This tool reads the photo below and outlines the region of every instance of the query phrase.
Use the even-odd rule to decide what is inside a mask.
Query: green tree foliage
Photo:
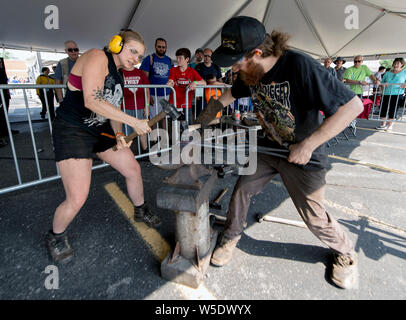
[[[6,59],[10,59],[11,57],[11,55],[9,51],[4,50],[0,50],[0,57]]]
[[[392,66],[394,59],[390,60],[381,60],[379,61],[380,65],[385,67],[386,68],[392,68]],[[406,65],[403,68],[405,71]]]

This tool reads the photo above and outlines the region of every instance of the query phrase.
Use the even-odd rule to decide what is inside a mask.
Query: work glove
[[[209,101],[206,107],[204,108],[195,121],[196,124],[201,124],[202,126],[206,126],[212,121],[216,118],[216,116],[223,108],[224,107],[221,102],[220,102],[212,97]]]

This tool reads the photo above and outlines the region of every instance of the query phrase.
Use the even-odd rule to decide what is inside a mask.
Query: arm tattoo
[[[106,97],[104,95],[104,90],[98,87],[96,87],[98,88],[92,91],[94,91],[93,96],[94,98],[100,102],[101,101],[107,101]]]

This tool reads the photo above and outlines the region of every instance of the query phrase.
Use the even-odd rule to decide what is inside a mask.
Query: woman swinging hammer
[[[151,131],[146,120],[139,120],[124,113],[120,109],[123,92],[123,78],[119,69],[132,71],[142,58],[145,51],[145,47],[143,39],[138,33],[131,30],[126,30],[113,37],[107,50],[91,49],[79,57],[72,70],[68,80],[66,96],[57,111],[57,115],[53,124],[53,139],[55,151],[55,156],[66,194],[66,198],[57,208],[54,215],[53,226],[47,235],[47,243],[50,254],[54,261],[64,263],[70,261],[73,256],[73,250],[69,243],[66,230],[87,199],[91,182],[92,158],[96,155],[102,160],[109,164],[125,177],[128,193],[135,207],[134,214],[134,220],[146,222],[150,227],[160,224],[159,218],[151,213],[144,200],[143,185],[140,167],[124,138],[121,128],[123,123],[130,125],[140,136]],[[117,144],[119,150],[114,152],[111,148]]]

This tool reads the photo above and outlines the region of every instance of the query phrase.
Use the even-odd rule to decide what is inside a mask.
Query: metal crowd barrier
[[[7,109],[3,107],[0,113],[4,113],[4,120],[7,130],[11,154],[13,160],[17,183],[9,184],[5,186],[0,182],[0,194],[18,190],[55,180],[61,177],[55,163],[56,175],[45,176],[42,170],[40,162],[42,159],[38,155],[37,141],[34,133],[33,124],[31,117],[28,97],[31,93],[26,92],[38,89],[43,91],[45,100],[48,117],[49,137],[50,143],[49,147],[53,149],[52,142],[52,124],[49,114],[50,114],[48,97],[46,93],[46,89],[54,89],[59,88],[66,91],[66,85],[9,84],[11,85],[0,85],[0,97],[3,106],[6,106],[5,90],[13,90],[14,95],[10,98],[16,97],[16,93],[21,90],[24,101],[32,147],[36,170],[36,178],[28,178],[29,181],[23,181],[21,170],[16,148],[15,138],[12,132]],[[362,93],[361,97],[365,107],[364,112],[358,117],[381,122],[382,118],[389,120],[389,109],[385,106],[391,104],[395,105],[395,118],[390,121],[402,122],[406,122],[405,111],[406,101],[404,93],[398,92],[399,84],[387,84],[384,92],[383,86],[376,86],[371,84],[362,87]],[[231,85],[215,85],[213,86],[197,86],[192,95],[192,109],[186,108],[179,108],[177,109],[184,112],[186,121],[191,124],[201,111],[207,105],[206,94],[206,90],[214,90],[214,97],[219,98],[219,89],[222,95]],[[164,85],[126,85],[125,88],[136,90],[144,90],[144,101],[149,105],[147,93],[147,89],[156,89],[162,88],[170,90],[174,97],[174,103],[176,106],[176,96],[174,88]],[[158,130],[158,151],[151,152],[151,141],[149,133],[147,139],[148,144],[147,151],[142,152],[140,146],[141,140],[137,137],[138,151],[135,156],[137,158],[147,157],[160,152],[168,151],[172,148],[161,149],[159,134]],[[223,110],[227,115],[237,110],[243,111],[253,107],[248,104],[248,100],[240,100]],[[154,100],[154,104],[145,109],[145,113],[148,118],[151,108],[154,108],[157,115],[159,99],[155,90],[155,94],[151,96]],[[100,164],[94,164],[92,170],[106,167],[109,165],[103,162]],[[186,94],[185,105],[189,106],[189,95],[190,89],[186,89]],[[0,159],[12,159],[7,157],[1,156],[7,148],[5,147],[0,149]],[[169,123],[167,117],[164,122],[164,127],[169,128],[173,121]],[[128,134],[129,128],[126,124],[123,131]],[[136,94],[134,98],[135,109],[137,107]],[[124,111],[128,111],[125,106],[125,101],[123,107]],[[355,136],[355,123],[352,127]],[[391,95],[388,99],[383,93]],[[169,96],[165,93],[165,99],[169,99]],[[0,170],[8,166],[1,165]],[[7,171],[8,176],[12,171]],[[160,128],[160,124],[157,124],[157,128]],[[0,122],[0,126],[5,124]]]
[[[37,148],[38,142],[35,136],[33,126],[33,121],[31,117],[29,104],[27,90],[43,90],[48,118],[49,136],[49,150],[53,155],[52,136],[52,123],[50,117],[50,113],[48,97],[45,90],[60,88],[65,91],[67,85],[47,85],[25,84],[12,84],[8,85],[0,85],[0,94],[2,109],[0,112],[4,114],[4,121],[0,121],[0,126],[6,125],[10,148],[7,146],[0,149],[0,160],[7,160],[12,158],[14,162],[14,168],[16,175],[16,181],[3,185],[5,179],[3,176],[0,180],[0,195],[6,193],[56,180],[60,178],[60,174],[57,166],[55,162],[56,174],[47,176],[43,172],[44,166],[41,166],[41,160],[38,154],[42,151]],[[34,158],[29,160],[35,160],[36,174],[36,178],[32,177],[32,174],[28,174],[29,178],[25,179],[22,176],[21,164],[19,162],[19,157],[17,154],[17,147],[15,137],[12,132],[10,121],[6,104],[5,90],[14,90],[10,100],[16,97],[16,93],[20,90],[22,90],[31,141]],[[144,95],[146,99],[146,88],[166,88],[175,93],[174,89],[165,85],[126,85],[125,88],[135,88],[140,89],[144,88]],[[168,151],[160,148],[159,131],[158,132],[158,151],[151,152],[150,138],[148,134],[148,152],[141,154],[140,151],[136,158],[146,157],[159,152]],[[9,176],[12,172],[3,161],[3,165],[0,165],[0,175],[2,169],[7,170],[6,174],[8,175],[7,180],[11,179]],[[92,170],[110,166],[103,162],[100,164],[94,164]],[[157,107],[158,100],[155,94],[155,102],[153,107]],[[49,171],[49,166],[47,166],[45,171]],[[20,145],[26,141],[19,141]],[[4,156],[10,149],[11,157],[9,152]],[[27,159],[20,159],[20,162]],[[165,123],[168,124],[168,118]],[[44,159],[48,161],[53,159]],[[176,103],[176,95],[174,98]],[[128,130],[127,126],[124,130]]]
[[[370,120],[380,121],[384,120],[387,121],[389,120],[395,122],[406,122],[405,112],[406,102],[404,91],[405,90],[399,87],[406,84],[406,83],[400,84],[385,84],[387,83],[379,85],[369,84],[365,86],[359,85],[355,85],[345,84],[351,89],[361,88],[362,94],[359,95],[364,105],[364,112],[358,117]],[[390,118],[390,105],[394,110],[394,117]]]
[[[207,103],[209,98],[212,96],[217,99],[227,90],[233,86],[229,85],[207,85],[205,86],[196,86],[195,90],[190,90],[189,87],[186,91],[186,98],[185,105],[189,105],[189,93],[192,91],[192,119],[194,120],[204,108]],[[242,112],[251,110],[252,106],[252,103],[250,103],[250,97],[238,99],[232,104],[227,107],[223,111],[227,116],[238,110]],[[187,116],[186,117],[188,120],[188,114],[190,110],[186,107],[185,112]],[[206,95],[208,89],[209,91],[208,97]],[[221,91],[220,96],[218,91]]]

